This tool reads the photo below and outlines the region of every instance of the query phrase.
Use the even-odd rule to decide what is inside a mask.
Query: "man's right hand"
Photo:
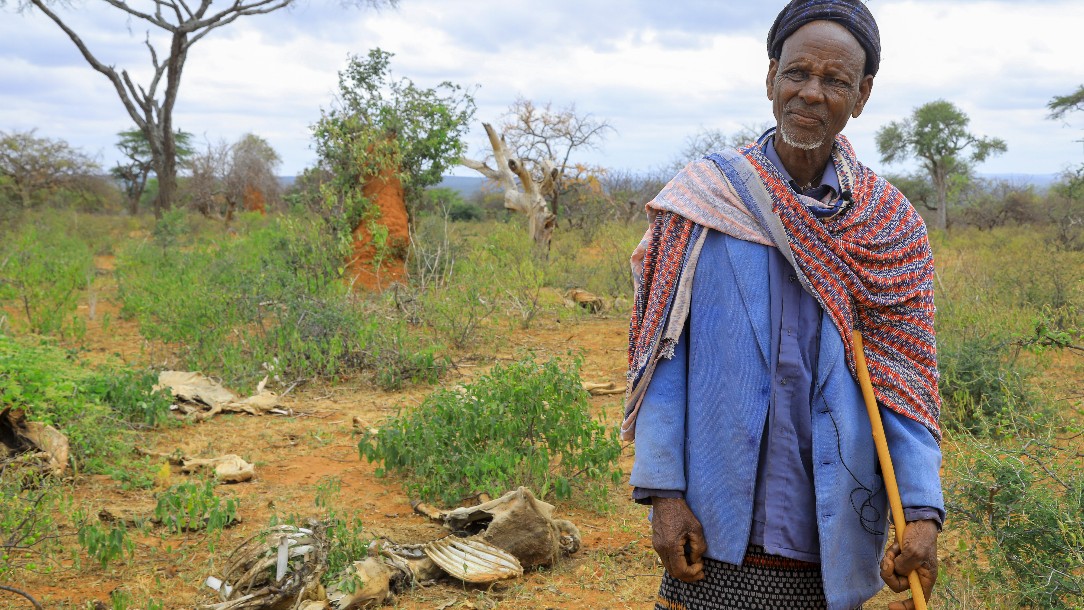
[[[704,577],[702,557],[707,548],[701,524],[693,514],[683,498],[662,498],[654,497],[652,501],[653,512],[652,523],[653,534],[652,543],[666,570],[671,576],[679,580],[690,583],[698,581]]]

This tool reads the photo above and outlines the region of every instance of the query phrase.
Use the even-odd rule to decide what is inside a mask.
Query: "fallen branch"
[[[22,596],[30,602],[36,610],[43,610],[43,608],[39,602],[28,593],[19,589],[5,585],[0,585],[0,590],[7,591]]]

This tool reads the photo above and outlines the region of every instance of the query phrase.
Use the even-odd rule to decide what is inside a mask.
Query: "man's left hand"
[[[902,550],[899,543],[894,543],[889,547],[881,564],[881,576],[885,583],[895,592],[901,592],[909,589],[908,575],[913,571],[917,571],[926,600],[929,600],[938,574],[937,543],[938,531],[936,523],[931,520],[908,522],[906,526]],[[916,610],[912,598],[902,601],[892,602],[889,606],[889,610]]]

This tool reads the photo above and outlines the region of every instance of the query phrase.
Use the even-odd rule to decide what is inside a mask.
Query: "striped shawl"
[[[634,439],[636,414],[659,358],[670,358],[689,313],[691,289],[697,256],[709,228],[743,240],[778,247],[793,265],[805,289],[816,298],[841,334],[849,370],[855,377],[855,363],[850,336],[853,328],[861,330],[875,393],[881,405],[925,425],[940,441],[938,377],[933,324],[933,263],[924,222],[901,192],[857,161],[849,141],[840,134],[832,153],[842,190],[852,193],[848,209],[827,220],[814,217],[755,143],[741,149],[717,153],[688,165],[647,205],[652,224],[632,256],[636,293],[629,334],[629,367],[622,437]]]

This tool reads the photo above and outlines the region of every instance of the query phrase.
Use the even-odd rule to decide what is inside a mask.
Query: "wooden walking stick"
[[[896,533],[896,538],[902,550],[906,523],[900,495],[881,417],[874,393],[864,352],[862,336],[858,330],[854,330],[851,335],[857,374],[872,428],[875,445],[885,484]],[[917,571],[913,571],[907,576],[916,610],[927,610],[924,594]]]

